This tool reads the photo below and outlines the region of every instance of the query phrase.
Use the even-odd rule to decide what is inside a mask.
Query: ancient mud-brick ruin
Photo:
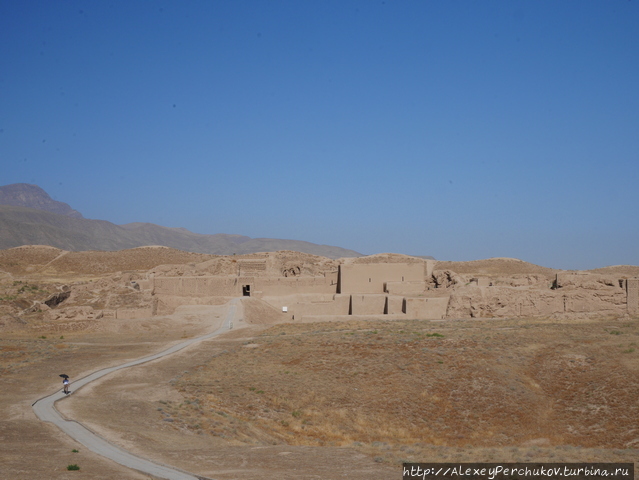
[[[276,252],[232,257],[221,257],[200,264],[188,265],[167,265],[155,268],[140,283],[141,291],[151,296],[149,304],[138,311],[118,312],[118,318],[169,314],[182,305],[222,304],[235,297],[250,297],[260,299],[291,320],[308,322],[361,316],[380,319],[443,319],[487,317],[566,316],[577,314],[639,315],[639,278],[579,272],[545,271],[541,273],[485,274],[461,274],[449,269],[436,269],[443,263],[409,256],[389,254],[336,260],[293,252]],[[517,260],[503,259],[512,262],[526,263]]]
[[[639,279],[634,278],[626,280],[627,302],[627,309],[629,314],[634,315],[639,315]]]
[[[355,258],[334,259],[290,251],[231,256],[216,256],[192,254],[162,247],[145,247],[117,252],[69,253],[48,247],[28,246],[4,251],[7,269],[22,257],[31,259],[29,268],[50,269],[52,275],[59,271],[83,272],[87,275],[108,267],[115,273],[71,284],[49,298],[21,308],[31,311],[42,311],[48,320],[55,321],[110,318],[131,319],[173,314],[178,307],[189,305],[221,305],[238,296],[264,308],[272,320],[308,322],[347,319],[412,319],[511,318],[536,316],[563,317],[590,315],[639,316],[639,267],[628,266],[608,267],[595,271],[565,271],[542,267],[519,260],[499,258],[466,262],[444,262],[397,254],[384,254]],[[147,270],[159,258],[187,263],[162,264]],[[105,266],[112,264],[122,269],[137,266],[142,262],[147,266],[125,271]]]

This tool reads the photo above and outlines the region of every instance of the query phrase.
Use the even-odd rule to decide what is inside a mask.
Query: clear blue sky
[[[33,183],[90,218],[121,224],[142,221],[204,233],[231,233],[257,237],[289,238],[350,248],[366,254],[389,252],[434,256],[443,260],[469,260],[493,257],[514,257],[549,267],[584,269],[617,264],[639,264],[639,1],[618,1],[347,1],[27,1],[0,0],[0,184]]]

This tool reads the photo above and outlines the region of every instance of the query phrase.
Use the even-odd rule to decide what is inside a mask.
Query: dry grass
[[[461,460],[544,460],[604,458],[631,458],[639,447],[639,431],[629,426],[639,424],[639,354],[631,348],[639,342],[639,323],[635,321],[612,324],[608,321],[570,322],[527,320],[439,322],[426,321],[280,325],[176,377],[172,382],[188,401],[165,409],[176,427],[243,443],[325,446],[353,446],[384,461],[423,461],[440,448],[448,452],[443,458]]]
[[[300,463],[278,463],[296,457],[307,464],[309,480],[318,466],[326,468],[321,478],[339,478],[355,457],[347,447],[358,449],[379,470],[376,478],[386,479],[389,466],[404,461],[637,461],[639,455],[639,319],[600,318],[558,321],[543,319],[454,321],[357,322],[279,325],[250,333],[240,330],[165,361],[145,365],[118,375],[117,389],[107,383],[73,399],[80,417],[106,436],[152,458],[210,472],[212,478],[234,478],[234,469],[250,455],[254,470],[242,471],[242,478],[298,478]],[[0,375],[9,388],[1,405],[4,417],[1,462],[14,474],[22,471],[27,457],[32,478],[66,478],[67,472],[52,474],[59,458],[63,465],[78,462],[91,478],[138,478],[92,457],[73,457],[69,446],[38,421],[18,418],[42,392],[60,387],[58,374],[64,372],[75,378],[103,366],[152,352],[174,339],[195,335],[208,325],[198,320],[156,318],[150,321],[80,320],[46,321],[40,313],[23,313],[27,305],[57,291],[65,282],[74,282],[72,303],[102,308],[127,305],[138,295],[125,288],[134,275],[127,270],[182,259],[168,249],[160,259],[152,249],[93,255],[81,253],[59,257],[61,250],[35,247],[0,254],[0,270],[5,270],[0,289],[0,303]],[[497,267],[529,272],[542,268],[522,262],[498,259],[468,266],[490,273]],[[275,320],[278,314],[248,304],[245,314],[257,322]]]
[[[552,276],[560,270],[540,266],[517,259],[509,258],[492,258],[490,259],[458,262],[450,261],[437,261],[435,265],[435,269],[440,270],[451,270],[460,274],[486,274],[497,275],[534,274],[542,274],[548,276]]]

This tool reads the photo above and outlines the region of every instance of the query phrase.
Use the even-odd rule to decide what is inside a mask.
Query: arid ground
[[[550,462],[595,461],[639,462],[639,319],[633,317],[587,318],[564,320],[539,318],[426,321],[373,321],[273,324],[257,301],[244,303],[245,326],[166,358],[112,374],[74,393],[57,405],[60,411],[134,453],[213,479],[399,479],[401,461],[546,461]],[[95,370],[158,351],[179,340],[210,331],[225,307],[180,308],[173,316],[136,320],[45,321],[36,311],[22,316],[8,313],[16,301],[45,297],[71,281],[102,282],[115,271],[102,263],[102,270],[92,277],[90,272],[28,272],[17,265],[0,280],[4,318],[0,331],[0,371],[3,387],[0,399],[0,479],[135,479],[150,478],[94,455],[50,425],[40,422],[32,412],[31,403],[61,386],[61,372],[77,379]],[[79,472],[66,470],[71,463],[81,466]]]

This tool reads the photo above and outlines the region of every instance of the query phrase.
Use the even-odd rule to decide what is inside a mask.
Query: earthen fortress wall
[[[451,272],[433,271],[433,262],[357,263],[344,263],[339,265],[337,271],[328,271],[319,276],[281,276],[297,273],[301,268],[284,269],[279,276],[268,267],[266,258],[262,257],[239,263],[236,276],[191,276],[150,278],[149,285],[156,300],[154,312],[169,313],[181,304],[222,303],[231,298],[247,295],[262,299],[295,320],[333,316],[371,316],[432,319],[480,317],[520,317],[591,313],[606,314],[639,314],[639,279],[619,279],[610,275],[601,275],[579,272],[559,272],[552,283],[539,275],[515,275],[511,277],[477,276],[471,278]]]

